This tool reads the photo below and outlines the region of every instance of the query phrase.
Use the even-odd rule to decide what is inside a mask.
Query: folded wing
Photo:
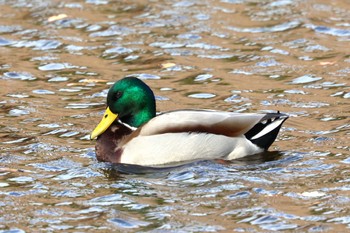
[[[180,110],[176,111],[166,112],[159,115],[140,128],[138,134],[143,136],[167,133],[192,132],[199,132],[216,134],[233,137],[245,134],[259,122],[269,119],[268,114],[233,113],[229,112],[225,112],[204,110]]]

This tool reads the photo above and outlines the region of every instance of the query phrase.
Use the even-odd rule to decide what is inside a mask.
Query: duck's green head
[[[107,96],[107,108],[105,112],[101,121],[91,134],[89,138],[93,139],[103,133],[116,119],[120,119],[122,122],[127,124],[133,127],[138,127],[145,123],[155,116],[156,112],[155,99],[154,95],[152,91],[144,82],[137,78],[133,77],[126,77],[116,82],[110,89]]]

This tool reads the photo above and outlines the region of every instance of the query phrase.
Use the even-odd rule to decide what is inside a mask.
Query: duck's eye
[[[119,91],[117,91],[114,96],[115,100],[117,100],[122,96],[123,92]]]

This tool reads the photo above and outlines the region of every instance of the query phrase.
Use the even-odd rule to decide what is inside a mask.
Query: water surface
[[[130,231],[153,232],[269,232],[281,230],[307,232],[346,232],[350,226],[349,132],[350,94],[349,82],[350,64],[350,5],[344,1],[299,1],[279,0],[275,1],[223,0],[145,1],[141,0],[125,1],[95,0],[63,1],[0,0],[0,50],[1,54],[0,73],[0,163],[0,232],[121,232]],[[98,163],[95,158],[94,143],[88,136],[101,117],[104,109],[107,90],[113,82],[127,75],[137,76],[151,86],[157,96],[157,111],[187,108],[201,108],[240,112],[258,112],[281,111],[290,115],[278,138],[267,153],[227,163],[212,161],[197,162],[171,169],[142,170],[142,174],[129,174],[131,167],[114,167],[107,163]]]

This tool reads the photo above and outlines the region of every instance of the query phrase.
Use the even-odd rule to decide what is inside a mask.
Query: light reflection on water
[[[1,1],[0,48],[2,59],[0,65],[0,149],[0,232],[61,231],[65,232],[148,231],[212,232],[219,231],[252,232],[288,230],[317,232],[324,231],[344,232],[350,227],[349,194],[349,101],[350,96],[348,80],[349,71],[349,5],[341,1],[325,2],[264,1],[260,2],[227,0],[150,2],[141,0],[126,3],[117,1],[97,0],[56,2],[27,0],[23,1]],[[95,161],[94,142],[89,141],[89,133],[102,115],[108,88],[115,80],[128,75],[136,76],[149,84],[155,92],[159,112],[181,108],[205,108],[241,112],[263,112],[280,110],[291,115],[270,152],[230,162],[216,161],[196,161],[189,164],[175,164],[171,167],[153,168],[124,165],[115,166]],[[59,20],[47,20],[59,15]]]

